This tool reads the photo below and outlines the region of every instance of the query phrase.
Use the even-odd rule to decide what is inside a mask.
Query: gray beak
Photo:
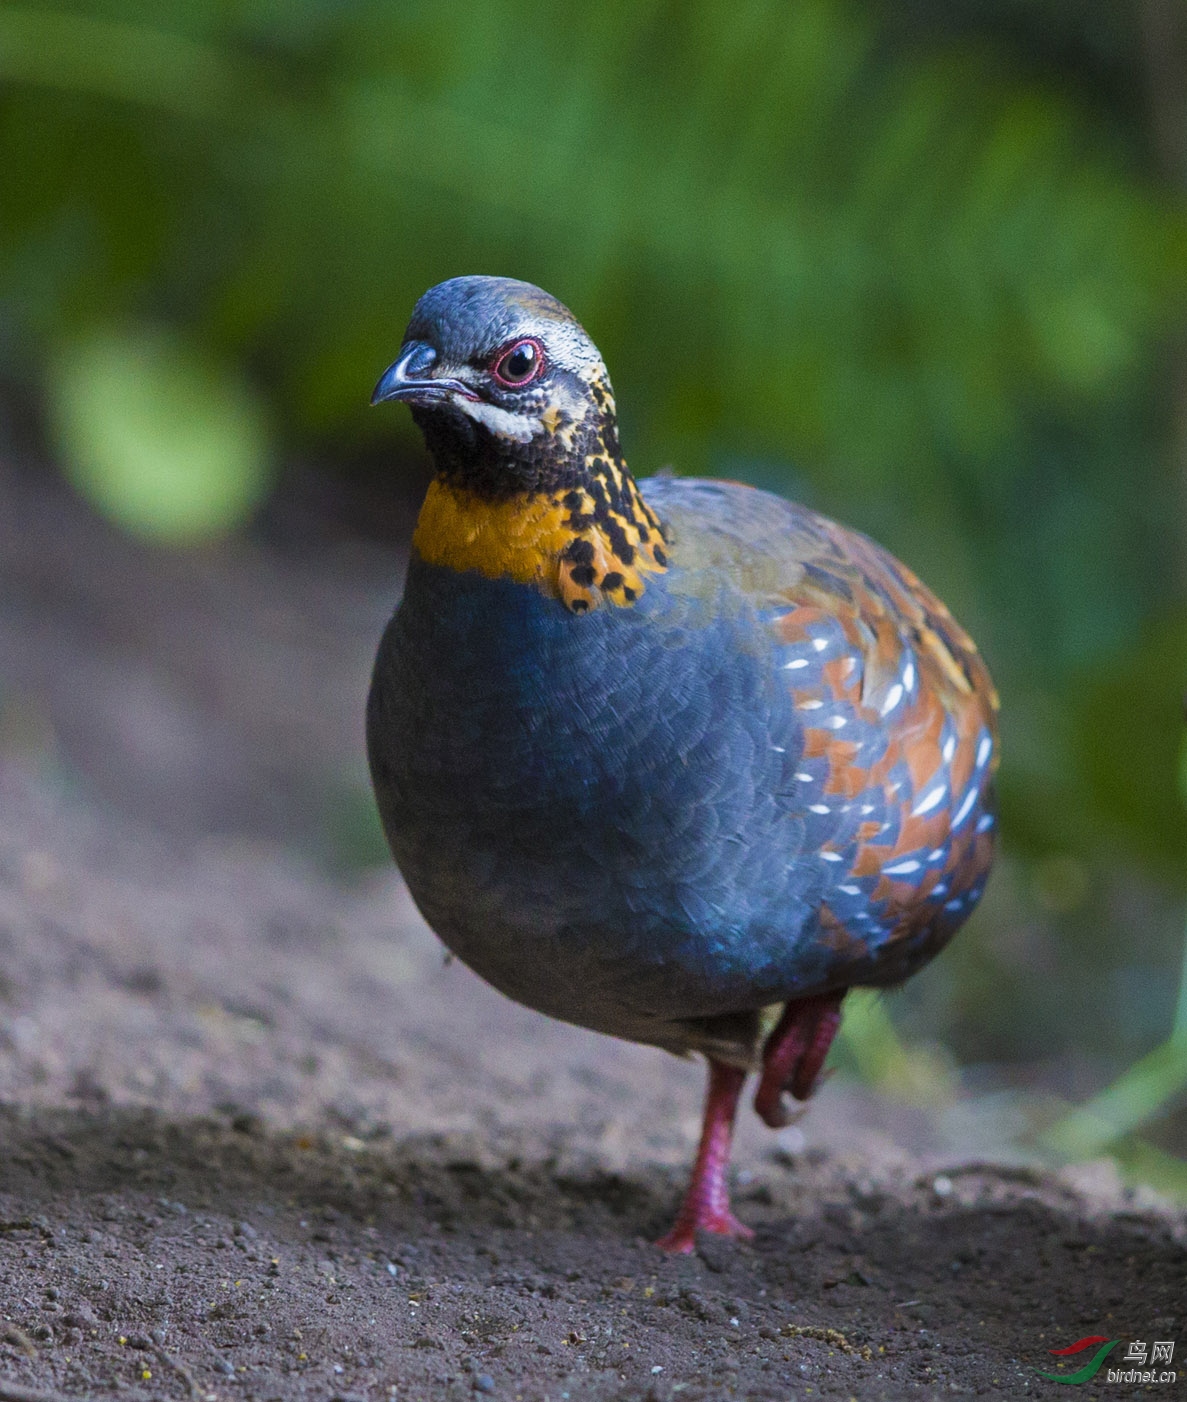
[[[468,386],[456,378],[434,377],[431,372],[439,360],[438,352],[427,343],[412,341],[403,348],[399,357],[382,375],[369,401],[373,405],[388,401],[401,401],[417,404],[428,404],[441,401],[455,394],[475,401],[480,397]]]

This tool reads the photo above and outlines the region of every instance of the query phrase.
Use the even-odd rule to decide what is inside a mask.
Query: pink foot
[[[794,1116],[784,1098],[785,1091],[802,1102],[810,1097],[840,1022],[840,1006],[846,990],[794,1000],[788,1003],[778,1024],[768,1038],[763,1055],[763,1071],[754,1101],[756,1113],[773,1129],[789,1124]]]
[[[694,1250],[696,1231],[701,1230],[730,1237],[746,1239],[753,1236],[753,1231],[737,1220],[731,1211],[726,1179],[736,1107],[746,1075],[746,1071],[709,1059],[709,1078],[701,1139],[691,1180],[674,1227],[656,1243],[662,1250],[675,1254],[687,1254]]]
[[[659,1248],[671,1254],[690,1254],[695,1248],[695,1232],[699,1230],[737,1239],[753,1239],[754,1231],[739,1221],[729,1210],[723,1214],[707,1215],[695,1221],[686,1220],[683,1211],[672,1229],[655,1243]]]

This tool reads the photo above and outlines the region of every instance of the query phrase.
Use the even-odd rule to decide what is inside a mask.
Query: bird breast
[[[405,597],[381,644],[369,706],[369,749],[381,813],[394,854],[426,919],[451,948],[497,986],[535,1007],[594,1026],[605,1003],[655,1014],[699,1015],[769,1002],[788,981],[797,935],[814,904],[814,864],[797,864],[805,826],[795,807],[793,774],[801,745],[791,699],[756,636],[762,625],[738,599],[680,596],[654,583],[633,609],[603,609],[577,617],[530,586],[413,562]]]

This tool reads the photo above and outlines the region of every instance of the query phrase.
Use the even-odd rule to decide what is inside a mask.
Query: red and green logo
[[[1070,1357],[1081,1353],[1094,1346],[1100,1346],[1086,1364],[1076,1372],[1068,1374],[1050,1373],[1037,1370],[1040,1376],[1062,1384],[1079,1385],[1087,1382],[1093,1378],[1101,1367],[1105,1359],[1121,1340],[1117,1339],[1109,1340],[1104,1336],[1087,1336],[1062,1349],[1053,1349],[1049,1351],[1052,1355],[1060,1357]]]

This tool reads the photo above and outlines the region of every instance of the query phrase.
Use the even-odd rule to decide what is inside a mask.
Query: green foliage
[[[846,999],[839,1040],[842,1058],[850,1061],[863,1080],[889,1096],[918,1105],[947,1106],[956,1100],[957,1088],[953,1067],[937,1048],[923,1045],[907,1046],[901,1039],[886,1007],[882,990],[855,989]]]
[[[78,489],[111,518],[133,532],[166,542],[189,543],[216,536],[241,523],[269,487],[267,430],[261,409],[238,376],[162,333],[96,334],[63,347],[50,364],[47,385],[50,424],[68,472]]]
[[[580,308],[624,381],[647,458],[681,450],[683,466],[704,466],[713,442],[732,442],[862,477],[911,468],[906,484],[926,488],[945,449],[980,460],[1014,430],[1036,395],[1061,404],[1116,394],[1182,289],[1186,251],[1180,223],[1125,172],[1091,123],[1056,94],[1006,80],[984,57],[882,52],[872,19],[843,0],[664,5],[615,0],[562,14],[540,0],[295,6],[92,3],[0,11],[0,71],[11,80],[0,144],[9,178],[2,283],[35,331],[71,327],[87,303],[115,315],[177,316],[209,344],[263,364],[292,428],[361,433],[364,389],[396,342],[409,305],[428,282],[462,269],[506,270],[541,280]],[[13,273],[56,256],[68,276],[43,279],[36,299]]]
[[[1184,707],[1187,702],[1187,616],[1179,614],[1150,625],[1105,671],[1083,678],[1075,716],[1076,769],[1086,780],[1087,795],[1096,808],[1098,825],[1110,827],[1134,852],[1159,861],[1169,873],[1182,873],[1187,844],[1187,808],[1183,797]]]
[[[1166,1101],[1187,1087],[1187,1039],[1172,1036],[1136,1063],[1088,1104],[1077,1108],[1049,1129],[1044,1137],[1048,1147],[1070,1158],[1089,1158],[1098,1156],[1116,1141],[1131,1132],[1163,1107]]]

